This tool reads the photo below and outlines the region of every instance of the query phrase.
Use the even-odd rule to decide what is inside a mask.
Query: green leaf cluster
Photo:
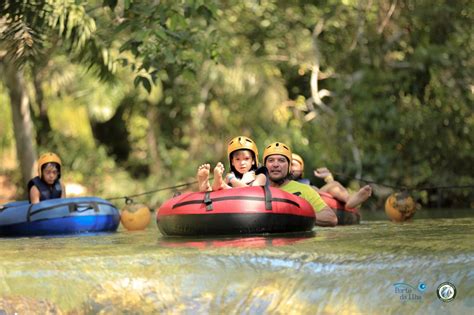
[[[1,47],[15,60],[37,55],[46,47],[55,47],[55,54],[49,59],[57,62],[66,56],[81,69],[93,68],[105,82],[92,81],[91,75],[74,75],[70,85],[55,89],[49,86],[48,102],[62,101],[73,95],[82,96],[64,103],[71,107],[86,106],[91,125],[111,126],[111,130],[122,130],[122,135],[105,142],[92,132],[84,132],[74,138],[88,153],[90,143],[100,151],[95,169],[104,169],[100,176],[117,171],[117,178],[135,183],[124,187],[140,190],[173,185],[192,180],[197,167],[200,163],[223,161],[227,165],[226,142],[236,135],[246,135],[256,140],[261,151],[271,141],[284,141],[305,158],[306,175],[312,179],[312,169],[321,166],[330,167],[344,184],[354,184],[359,177],[393,186],[425,187],[474,184],[473,162],[474,124],[472,72],[473,68],[472,1],[419,0],[387,1],[283,1],[279,0],[253,1],[108,1],[84,3],[51,0],[15,3],[6,0],[0,20]],[[427,206],[472,206],[473,192],[473,188],[461,190],[420,189],[418,198]],[[377,191],[379,209],[388,191],[382,185]],[[50,64],[44,67],[44,82],[49,82],[47,73],[58,73]],[[154,203],[167,198],[166,193],[152,198]],[[117,147],[126,151],[125,158],[118,158]],[[66,159],[86,161],[81,155]],[[87,177],[92,171],[77,167]],[[65,137],[63,128],[54,128]]]

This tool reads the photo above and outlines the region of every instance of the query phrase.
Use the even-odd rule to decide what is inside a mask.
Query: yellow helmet
[[[288,161],[289,168],[288,170],[290,173],[291,167],[292,153],[290,147],[283,143],[279,142],[275,142],[267,146],[264,151],[263,155],[263,159],[264,165],[268,156],[276,154],[282,155],[286,157]]]
[[[229,141],[227,150],[227,154],[229,159],[230,164],[232,163],[231,158],[231,154],[236,151],[244,149],[249,150],[254,154],[255,164],[255,166],[258,166],[258,150],[256,145],[254,141],[251,139],[247,137],[243,136],[238,136]]]
[[[297,162],[301,164],[301,170],[304,171],[304,162],[303,158],[299,155],[295,153],[292,153],[292,160],[296,160]]]
[[[45,164],[50,163],[54,163],[58,164],[59,168],[59,172],[58,179],[60,176],[60,172],[61,166],[62,164],[60,159],[59,156],[54,153],[50,152],[48,152],[41,155],[38,160],[38,175],[41,179],[42,175],[42,168]]]

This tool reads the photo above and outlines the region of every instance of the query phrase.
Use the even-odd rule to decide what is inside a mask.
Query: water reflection
[[[185,248],[185,247],[202,249],[211,248],[231,247],[248,248],[260,248],[280,246],[294,244],[306,239],[314,237],[316,233],[312,230],[311,232],[299,233],[277,234],[261,236],[224,237],[202,238],[196,237],[198,238],[163,237],[158,240],[158,245],[161,246],[171,248]]]
[[[290,237],[262,237],[199,239],[173,239],[161,237],[154,224],[144,231],[132,232],[121,230],[117,233],[97,236],[83,237],[0,239],[0,311],[14,308],[39,309],[40,305],[61,312],[74,312],[78,314],[137,314],[166,313],[181,314],[214,313],[245,314],[252,313],[324,314],[437,313],[472,313],[474,307],[474,218],[456,219],[422,219],[409,223],[396,224],[386,221],[364,222],[360,225],[316,229],[316,234]],[[444,281],[451,281],[457,288],[457,297],[450,303],[441,302],[436,295],[437,286]],[[423,292],[417,289],[421,282],[427,286]]]

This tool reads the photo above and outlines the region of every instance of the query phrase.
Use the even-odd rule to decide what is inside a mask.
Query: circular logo
[[[418,289],[420,292],[424,292],[426,289],[426,284],[422,282],[420,284],[419,282]]]
[[[448,282],[443,282],[438,286],[437,290],[437,294],[438,298],[444,302],[449,302],[453,300],[455,298],[456,294],[456,288],[452,283]]]

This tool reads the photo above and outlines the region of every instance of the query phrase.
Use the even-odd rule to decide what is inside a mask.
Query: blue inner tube
[[[118,209],[111,203],[103,199],[96,197],[78,197],[76,198],[66,198],[46,200],[34,205],[26,201],[19,201],[5,204],[0,206],[0,236],[37,236],[50,235],[73,234],[95,232],[111,232],[117,230],[120,220],[120,214]]]

